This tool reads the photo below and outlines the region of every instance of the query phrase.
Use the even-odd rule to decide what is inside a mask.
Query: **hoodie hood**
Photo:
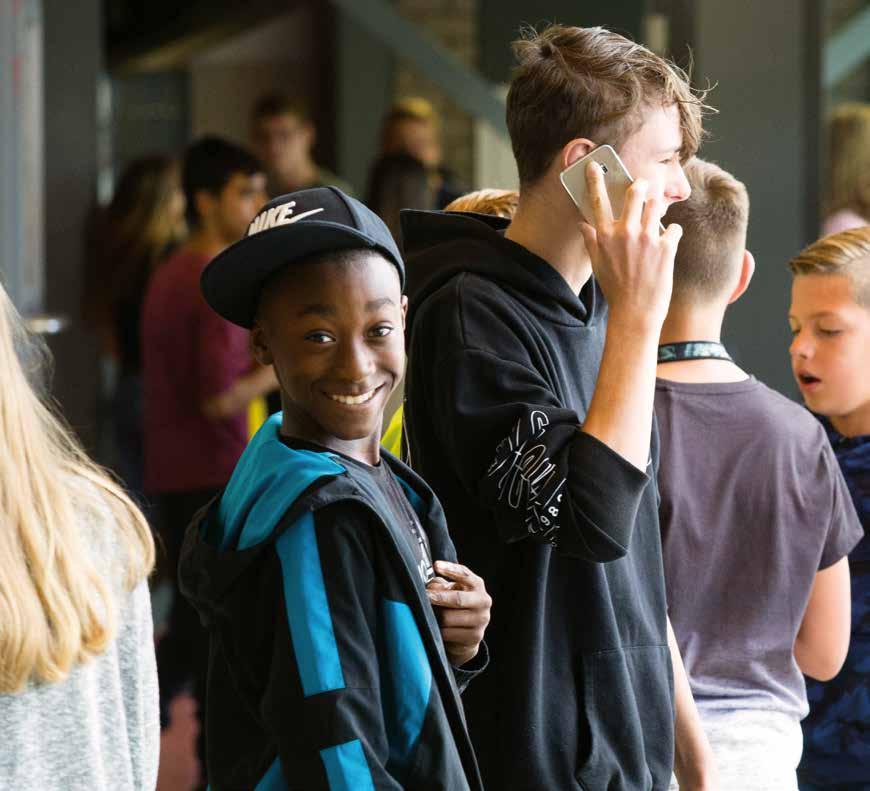
[[[407,292],[409,299],[408,328],[410,332],[416,312],[426,299],[459,274],[471,273],[496,283],[545,321],[586,326],[600,320],[606,310],[603,297],[593,277],[585,284],[579,295],[573,293],[564,278],[546,261],[503,235],[511,221],[504,218],[468,213],[403,210],[401,214],[402,234],[407,270]]]
[[[274,533],[286,514],[300,498],[316,484],[347,473],[336,455],[292,448],[284,444],[279,437],[282,415],[278,413],[269,418],[252,439],[239,461],[227,486],[220,497],[198,514],[186,535],[179,572],[182,589],[206,622],[210,621],[225,592],[259,555],[273,543]]]

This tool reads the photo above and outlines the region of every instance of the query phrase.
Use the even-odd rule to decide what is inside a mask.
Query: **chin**
[[[324,430],[335,438],[344,442],[350,442],[367,439],[378,431],[379,425],[365,426],[348,426],[347,422],[343,422],[340,426],[331,426],[327,424],[322,424]]]

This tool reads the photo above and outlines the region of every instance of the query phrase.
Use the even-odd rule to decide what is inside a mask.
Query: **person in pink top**
[[[165,703],[187,683],[198,689],[204,676],[206,639],[194,611],[177,594],[177,564],[184,531],[192,516],[225,485],[247,442],[247,407],[251,400],[276,388],[273,370],[255,365],[250,352],[248,332],[218,317],[203,300],[199,286],[201,272],[218,253],[245,235],[248,224],[265,201],[265,176],[258,161],[244,149],[215,137],[206,137],[191,145],[184,157],[182,178],[191,230],[189,240],[158,268],[149,283],[143,308],[142,325],[144,392],[145,492],[156,500],[164,549],[163,570],[175,593],[168,632],[161,642],[157,654],[165,716]]]

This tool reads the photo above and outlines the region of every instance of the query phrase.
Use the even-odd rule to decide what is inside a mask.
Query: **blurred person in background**
[[[870,225],[870,103],[846,103],[837,108],[832,117],[829,130],[829,160],[830,164],[828,196],[825,219],[822,226],[823,236],[854,228]]]
[[[251,140],[256,154],[265,167],[268,179],[267,184],[268,197],[273,197],[298,190],[322,186],[336,186],[349,194],[353,193],[350,186],[336,175],[314,161],[312,152],[316,139],[316,128],[299,103],[282,94],[268,94],[261,97],[254,105],[250,120]]]
[[[435,195],[425,167],[418,159],[406,153],[396,153],[383,155],[373,167],[366,203],[385,223],[396,241],[401,246],[401,233],[399,216],[402,209],[410,209],[431,210],[436,208]]]
[[[116,381],[112,398],[110,421],[114,446],[113,465],[131,493],[141,501],[143,485],[142,370],[140,330],[141,312],[148,280],[158,265],[186,236],[185,205],[178,165],[170,156],[153,155],[134,160],[125,169],[118,183],[111,203],[96,215],[87,238],[87,265],[83,311],[86,322],[99,339],[102,355],[115,367]]]
[[[147,577],[154,563],[154,546],[147,521],[118,483],[88,458],[67,426],[42,399],[41,380],[48,359],[43,346],[27,333],[6,292],[0,287],[0,420],[0,625],[0,789],[124,791],[154,788],[157,775],[159,736],[157,682]]]
[[[380,157],[373,167],[369,179],[369,194],[381,158],[391,155],[406,154],[418,160],[425,167],[436,208],[442,208],[464,192],[457,186],[455,176],[443,163],[443,152],[440,121],[432,104],[422,97],[407,97],[396,102],[385,117],[382,125]]]
[[[175,593],[167,633],[158,646],[164,725],[169,701],[190,682],[202,707],[207,638],[194,611],[177,593],[177,564],[184,531],[194,514],[224,486],[247,443],[247,406],[252,400],[278,387],[272,370],[253,364],[247,332],[217,316],[206,304],[199,290],[200,273],[214,256],[245,235],[250,222],[265,201],[265,176],[259,162],[249,152],[220,138],[206,137],[189,146],[184,158],[182,176],[191,232],[187,241],[157,270],[148,287],[142,317],[145,411],[145,491],[156,498],[160,514],[160,529],[165,551],[162,571]]]

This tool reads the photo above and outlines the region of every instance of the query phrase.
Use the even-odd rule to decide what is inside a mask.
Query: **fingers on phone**
[[[645,210],[646,204],[646,196],[648,192],[648,185],[646,181],[642,179],[638,179],[630,185],[627,191],[621,219],[626,224],[638,224],[642,222],[642,215]]]
[[[590,161],[586,168],[586,176],[594,217],[594,224],[597,228],[613,222],[613,215],[609,197],[605,188],[603,172],[599,164],[594,161]]]
[[[597,246],[597,234],[595,228],[587,222],[583,221],[580,225],[580,228],[587,251],[593,254]]]
[[[662,202],[655,198],[650,198],[644,203],[641,221],[642,228],[648,233],[656,236],[660,236],[661,218],[664,212]]]

